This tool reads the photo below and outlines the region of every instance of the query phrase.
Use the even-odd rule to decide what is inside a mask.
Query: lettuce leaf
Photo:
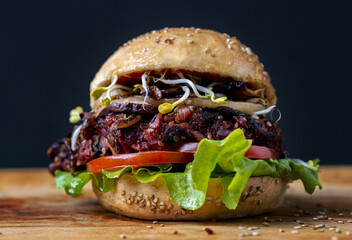
[[[72,195],[70,196],[76,197],[80,196],[83,188],[91,179],[90,177],[91,173],[83,171],[84,172],[76,172],[74,177],[70,172],[61,171],[57,169],[55,173],[55,178],[56,186],[58,189],[65,190],[67,194]]]
[[[318,172],[298,162],[287,159],[273,160],[275,159],[261,160],[252,160],[243,156],[251,144],[251,140],[246,140],[242,131],[238,129],[222,140],[213,140],[205,139],[200,142],[198,149],[194,156],[194,161],[188,164],[183,172],[175,171],[172,165],[156,165],[144,167],[137,170],[130,166],[114,171],[108,171],[102,170],[99,174],[94,174],[87,172],[77,172],[74,177],[68,172],[56,171],[55,175],[57,188],[64,189],[69,194],[75,197],[80,196],[83,186],[93,177],[101,191],[105,192],[113,190],[115,180],[125,173],[129,173],[134,174],[139,181],[143,183],[154,181],[160,176],[164,181],[164,186],[168,189],[170,198],[174,202],[186,209],[193,210],[200,208],[204,203],[210,178],[220,178],[221,184],[223,189],[222,202],[230,209],[236,209],[241,195],[250,177],[259,176],[265,176],[278,177],[287,176],[294,180],[300,179],[303,182],[306,192],[312,194],[317,186],[322,188],[317,178]],[[309,162],[310,165],[318,168],[318,159]]]

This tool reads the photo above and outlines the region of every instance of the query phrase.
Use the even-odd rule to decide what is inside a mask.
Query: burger
[[[196,220],[233,218],[257,215],[274,210],[282,201],[289,182],[300,179],[307,193],[312,194],[317,186],[321,188],[317,178],[319,168],[317,159],[306,162],[288,157],[278,123],[271,114],[277,110],[276,103],[277,99],[269,76],[255,54],[234,37],[209,30],[194,28],[167,28],[142,35],[124,44],[105,62],[90,84],[90,111],[84,112],[80,106],[70,111],[70,122],[76,124],[71,134],[51,146],[48,150],[48,155],[52,162],[49,167],[51,173],[55,176],[56,186],[74,197],[80,196],[83,186],[92,181],[93,189],[101,204],[110,211],[134,218],[154,220]]]

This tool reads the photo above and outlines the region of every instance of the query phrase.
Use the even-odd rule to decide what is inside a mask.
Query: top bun
[[[277,99],[275,94],[275,90],[270,82],[270,78],[256,55],[247,47],[234,37],[209,30],[194,28],[166,28],[161,30],[148,33],[133,39],[122,46],[106,61],[96,75],[90,86],[91,91],[100,86],[106,86],[110,84],[112,73],[115,72],[120,78],[132,76],[137,77],[148,71],[153,71],[160,72],[166,69],[181,71],[188,71],[203,74],[208,74],[244,82],[250,85],[254,90],[259,89],[265,89],[265,99],[269,106],[274,105]],[[94,106],[93,99],[90,106]]]

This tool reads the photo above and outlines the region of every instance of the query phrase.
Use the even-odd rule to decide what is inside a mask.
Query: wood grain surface
[[[343,166],[339,167],[323,167],[319,177],[324,187],[322,191],[317,191],[311,196],[304,192],[301,182],[297,181],[290,186],[288,193],[283,203],[275,212],[255,217],[222,221],[192,222],[157,222],[138,220],[117,215],[109,212],[99,205],[90,187],[86,187],[83,194],[80,198],[73,198],[55,188],[54,180],[45,169],[19,170],[21,169],[0,170],[0,239],[124,239],[263,239],[352,239],[352,166]],[[211,229],[206,232],[205,228]]]

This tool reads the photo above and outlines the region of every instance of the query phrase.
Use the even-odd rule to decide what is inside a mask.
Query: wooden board
[[[190,222],[170,222],[164,221],[156,223],[128,218],[110,213],[100,206],[92,192],[90,187],[86,188],[81,198],[73,198],[55,188],[54,180],[45,169],[25,170],[0,170],[0,239],[89,239],[120,239],[124,236],[128,239],[248,239],[352,239],[352,235],[346,234],[349,230],[352,234],[352,223],[347,222],[352,220],[352,166],[345,166],[341,167],[323,167],[320,175],[320,179],[324,187],[323,191],[318,191],[312,196],[305,193],[300,182],[292,183],[284,202],[275,212],[257,217],[230,220],[226,221]],[[208,234],[203,228],[210,228],[215,234]],[[324,224],[326,226],[318,228],[314,226]],[[259,229],[249,230],[254,227],[259,227]],[[296,230],[300,233],[291,233]]]

